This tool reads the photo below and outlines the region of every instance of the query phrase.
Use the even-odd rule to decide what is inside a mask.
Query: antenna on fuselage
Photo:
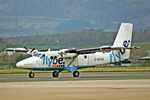
[[[48,50],[49,53],[50,49],[50,47]]]

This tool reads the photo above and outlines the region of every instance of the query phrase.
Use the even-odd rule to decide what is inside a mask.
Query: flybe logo
[[[116,55],[113,51],[110,55],[110,63],[113,62],[113,59],[115,63],[117,60],[117,58],[120,62],[121,60],[121,55],[119,51]]]
[[[127,41],[126,39],[123,43],[123,45],[126,49],[129,45],[130,43],[130,40]]]
[[[49,59],[47,55],[46,57],[43,58],[43,65],[48,65],[48,67],[64,67],[65,65],[65,61],[64,63],[63,58],[58,58],[58,59],[55,57],[50,56],[50,57]]]
[[[110,63],[114,61],[114,62],[119,61],[121,61],[121,55],[125,54],[126,50],[124,49],[120,49],[122,50],[118,50],[121,52],[114,53],[112,50],[112,54],[111,52],[109,58],[110,56]],[[129,48],[128,47],[130,44],[130,40],[127,41],[126,39],[123,43],[123,45],[125,48]]]

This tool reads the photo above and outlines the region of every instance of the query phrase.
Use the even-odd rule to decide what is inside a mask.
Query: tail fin
[[[113,44],[113,47],[121,47],[130,48],[131,47],[132,37],[133,24],[129,23],[122,23],[120,27],[117,35]],[[122,61],[124,59],[128,59],[130,55],[130,49],[127,49],[123,51],[123,54],[121,51],[122,57]]]
[[[133,24],[129,23],[122,23],[119,30],[115,40],[113,46],[118,47],[127,47],[125,48],[130,47],[131,47],[132,34]]]

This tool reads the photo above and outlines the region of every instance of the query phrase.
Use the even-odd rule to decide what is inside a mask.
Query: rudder
[[[113,44],[113,47],[124,47],[122,48],[126,47],[124,48],[130,48],[131,47],[132,37],[133,24],[129,23],[122,23],[120,27],[117,35]],[[119,51],[122,52],[123,50],[122,57],[121,59],[123,60],[124,59],[128,59],[130,56],[130,49],[126,49]]]

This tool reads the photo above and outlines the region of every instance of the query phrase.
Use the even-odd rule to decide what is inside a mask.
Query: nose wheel
[[[54,71],[52,74],[53,77],[58,77],[59,76],[59,72],[58,71]]]
[[[78,71],[74,71],[73,74],[74,77],[79,77],[79,72]]]
[[[29,78],[34,78],[35,75],[34,72],[31,71],[29,74]]]

